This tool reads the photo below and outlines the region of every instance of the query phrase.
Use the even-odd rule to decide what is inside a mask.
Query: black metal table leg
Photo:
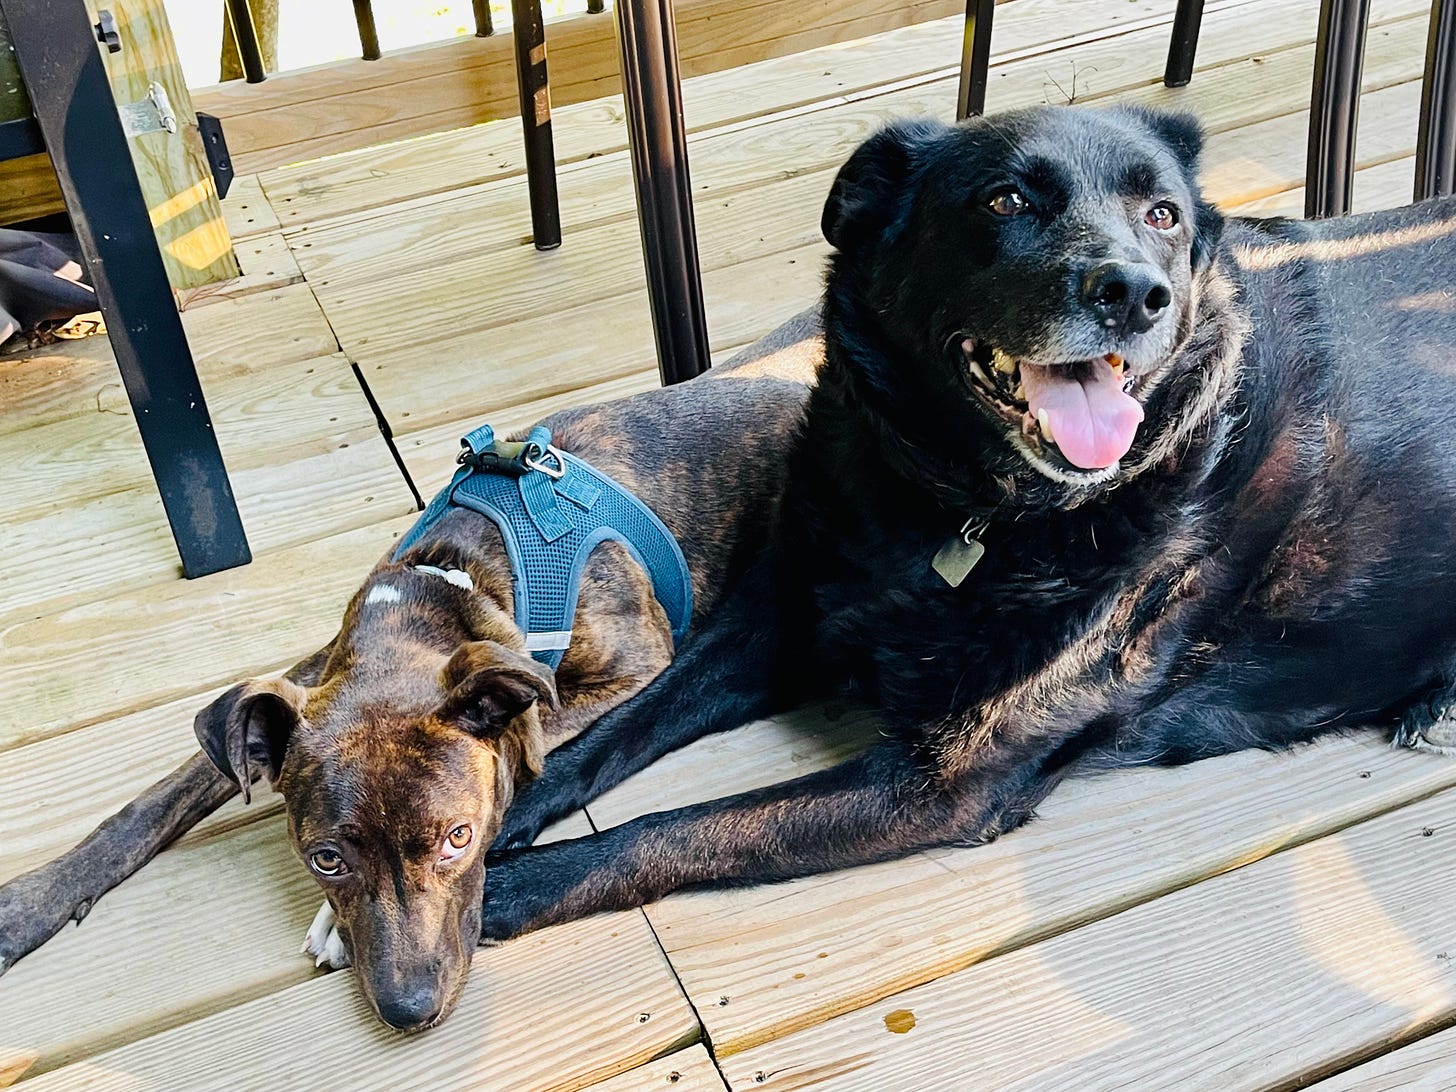
[[[1176,8],[1164,78],[1164,85],[1172,89],[1189,85],[1193,71],[1204,5],[1203,0],[1179,0]]]
[[[225,11],[232,28],[246,82],[251,83],[263,82],[266,78],[266,69],[252,14],[247,0],[226,0]]]
[[[661,375],[665,385],[706,372],[710,363],[706,322],[696,239],[671,0],[618,0],[613,9],[622,58],[622,83],[648,286]]]
[[[251,557],[183,328],[171,292],[103,62],[82,0],[0,0],[19,67],[55,170],[106,325],[126,389],[187,576],[195,577],[248,562]]]
[[[513,29],[521,116],[523,126],[529,197],[535,248],[543,251],[558,248],[562,241],[555,167],[546,43],[540,0],[512,0]]]
[[[1306,180],[1306,217],[1313,219],[1346,214],[1349,210],[1353,180],[1354,152],[1370,0],[1322,0],[1311,105]]]
[[[362,59],[371,61],[380,59],[381,53],[371,0],[353,0],[353,4],[361,50]]]
[[[984,113],[989,71],[989,61],[995,0],[967,0],[961,68],[957,104],[957,121]]]
[[[1415,200],[1452,193],[1456,180],[1456,0],[1433,0],[1422,96],[1416,162]]]
[[[586,9],[588,14],[600,14],[606,11],[605,0],[587,0],[587,5]]]

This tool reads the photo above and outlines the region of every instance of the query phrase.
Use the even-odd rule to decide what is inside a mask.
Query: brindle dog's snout
[[[1172,302],[1171,286],[1161,270],[1150,263],[1109,260],[1092,267],[1082,277],[1081,299],[1102,325],[1119,333],[1136,334],[1147,332],[1154,326]]]
[[[428,1026],[440,1016],[444,1007],[446,992],[436,974],[418,976],[406,982],[394,985],[390,990],[377,995],[377,1006],[380,1017],[394,1029],[406,1031]]]

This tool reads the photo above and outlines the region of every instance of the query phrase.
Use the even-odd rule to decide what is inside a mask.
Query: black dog
[[[1144,111],[1041,108],[950,127],[903,123],[868,140],[839,174],[823,217],[834,246],[825,305],[827,364],[794,452],[777,545],[744,572],[704,627],[656,682],[557,753],[511,815],[486,881],[485,935],[501,937],[592,912],[642,903],[685,885],[770,881],[879,860],[946,843],[978,843],[1019,825],[1061,777],[1076,769],[1190,761],[1247,747],[1283,747],[1340,728],[1380,724],[1414,745],[1443,738],[1456,711],[1456,200],[1326,223],[1225,220],[1199,197],[1194,176],[1202,136],[1192,120]],[[767,712],[843,678],[883,710],[886,739],[842,766],[762,790],[640,819],[587,838],[523,850],[546,819],[578,806],[666,751]]]

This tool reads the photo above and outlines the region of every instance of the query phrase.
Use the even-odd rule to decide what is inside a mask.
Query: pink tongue
[[[1118,461],[1130,448],[1143,417],[1142,406],[1124,391],[1110,364],[1102,358],[1075,369],[1080,378],[1074,378],[1070,369],[1022,363],[1021,376],[1031,414],[1036,418],[1042,409],[1046,409],[1054,441],[1067,460],[1082,469],[1102,469]]]

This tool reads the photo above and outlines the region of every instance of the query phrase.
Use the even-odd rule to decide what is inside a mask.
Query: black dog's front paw
[[[492,853],[523,849],[532,845],[545,827],[555,820],[580,806],[580,792],[572,785],[552,776],[549,759],[545,772],[523,790],[508,810],[501,830],[492,844]]]
[[[549,896],[539,883],[532,884],[533,873],[538,880],[544,878],[539,870],[532,869],[526,852],[493,852],[487,857],[486,876],[482,909],[481,944],[497,943],[510,939],[535,927],[534,920],[550,907]]]

